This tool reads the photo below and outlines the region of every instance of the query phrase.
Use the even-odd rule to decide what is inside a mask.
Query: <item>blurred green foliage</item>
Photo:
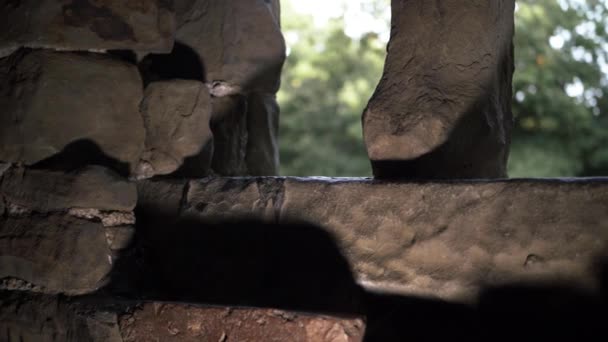
[[[544,177],[608,175],[608,96],[602,96],[608,93],[608,0],[519,0],[516,16],[514,96],[513,107],[515,122],[508,173],[512,177]],[[281,90],[278,97],[281,108],[280,143],[281,155],[281,175],[370,176],[371,171],[363,143],[360,117],[382,74],[386,45],[376,31],[354,38],[345,35],[345,17],[333,18],[320,27],[313,16],[294,12],[291,0],[282,0],[282,24],[288,47],[288,58],[283,73]],[[364,9],[379,17],[390,5],[390,0],[368,0]],[[390,18],[383,18],[386,22],[386,30],[390,28]]]

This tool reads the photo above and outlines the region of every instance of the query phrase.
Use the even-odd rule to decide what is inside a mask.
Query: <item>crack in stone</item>
[[[132,212],[110,211],[103,211],[98,209],[90,208],[70,208],[67,213],[72,216],[88,220],[100,220],[104,227],[112,227],[128,225],[135,225],[135,217]]]
[[[183,185],[181,197],[179,203],[178,212],[178,216],[181,216],[184,212],[184,211],[188,209],[188,197],[191,187],[190,181],[188,181]]]
[[[260,198],[259,202],[266,208],[268,207],[269,203],[272,205],[272,218],[275,223],[280,222],[280,212],[283,204],[284,196],[284,179],[278,178],[273,178],[269,179],[258,179],[257,184],[258,191]]]

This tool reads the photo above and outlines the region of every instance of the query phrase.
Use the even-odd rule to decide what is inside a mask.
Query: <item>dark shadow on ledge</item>
[[[80,139],[69,144],[56,154],[32,165],[32,169],[40,169],[62,171],[70,172],[88,165],[97,165],[106,167],[111,169],[124,177],[129,177],[129,163],[124,162],[107,155],[94,141],[87,139]]]
[[[442,341],[446,340],[497,341],[567,339],[581,341],[604,341],[608,336],[604,318],[608,308],[606,297],[608,264],[601,262],[598,271],[602,286],[601,296],[554,284],[519,284],[485,289],[478,298],[477,305],[467,305],[432,299],[377,293],[365,290],[356,283],[348,263],[330,234],[322,228],[307,224],[269,224],[253,221],[240,221],[208,223],[194,218],[172,218],[138,208],[137,231],[134,246],[117,261],[110,284],[100,293],[132,299],[170,301],[228,306],[249,306],[337,315],[344,317],[360,316],[366,319],[365,341]]]
[[[355,282],[347,262],[328,233],[314,226],[296,224],[290,225],[266,224],[254,221],[205,224],[192,219],[183,219],[178,221],[166,220],[158,217],[138,215],[135,247],[127,255],[123,256],[115,266],[115,274],[111,286],[113,292],[127,296],[160,300],[239,306],[269,307],[303,311],[343,313],[359,312],[360,289]]]

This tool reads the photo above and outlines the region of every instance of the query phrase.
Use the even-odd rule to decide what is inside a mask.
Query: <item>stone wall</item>
[[[311,341],[496,340],[568,338],[590,340],[605,334],[601,313],[607,305],[608,179],[503,180],[510,141],[513,14],[514,0],[484,2],[392,0],[393,22],[384,76],[363,115],[364,137],[376,179],[278,178],[278,107],[275,97],[285,56],[278,0],[22,0],[0,1],[0,298],[0,339],[11,341]]]
[[[278,111],[274,94],[278,91],[280,73],[285,57],[285,46],[280,32],[278,3],[262,1],[131,1],[46,0],[42,1],[11,1],[4,3],[0,18],[4,28],[0,37],[0,74],[0,104],[4,109],[0,129],[0,161],[36,167],[67,169],[94,163],[109,167],[124,176],[136,179],[175,174],[184,177],[212,175],[275,175],[278,171],[277,127]]]

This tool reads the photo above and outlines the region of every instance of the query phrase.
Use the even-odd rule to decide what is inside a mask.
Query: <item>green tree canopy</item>
[[[515,63],[513,111],[516,119],[509,167],[511,176],[547,177],[608,175],[608,103],[603,95],[608,93],[606,74],[608,70],[606,66],[608,49],[606,25],[606,1],[542,0],[518,1],[518,8],[516,12]]]

